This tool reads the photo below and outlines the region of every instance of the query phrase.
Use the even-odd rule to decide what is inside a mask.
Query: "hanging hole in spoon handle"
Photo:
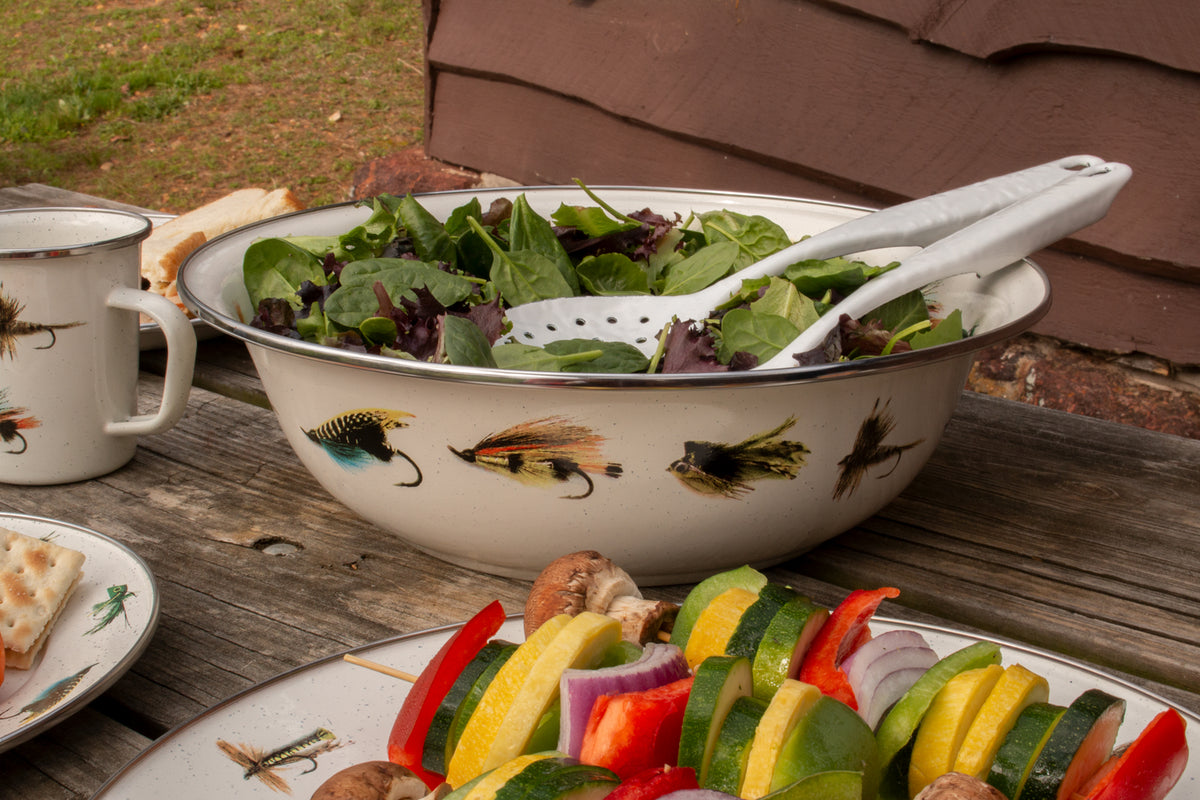
[[[1102,219],[1119,191],[1132,175],[1130,168],[1122,163],[1109,162],[1086,167],[1065,180],[1015,203],[936,242],[902,260],[899,266],[862,286],[827,312],[776,356],[756,366],[756,370],[796,367],[797,357],[822,346],[843,315],[857,319],[890,300],[948,277],[971,272],[984,276],[1016,262]]]

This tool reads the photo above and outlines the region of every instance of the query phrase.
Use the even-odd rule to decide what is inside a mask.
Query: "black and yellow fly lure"
[[[389,433],[394,429],[408,427],[407,419],[415,416],[402,411],[373,408],[351,410],[332,418],[313,429],[304,431],[306,436],[325,450],[338,464],[348,469],[361,469],[375,462],[389,463],[396,455],[408,462],[417,474],[413,480],[395,484],[404,487],[414,487],[422,483],[422,473],[419,466],[406,454],[392,446],[389,440]]]
[[[754,489],[749,482],[764,479],[794,479],[811,451],[802,442],[783,440],[782,435],[796,424],[796,417],[788,417],[783,423],[771,430],[754,435],[737,444],[731,444],[702,441],[688,441],[684,443],[684,456],[672,463],[668,469],[684,486],[702,495],[722,496],[737,499]]]

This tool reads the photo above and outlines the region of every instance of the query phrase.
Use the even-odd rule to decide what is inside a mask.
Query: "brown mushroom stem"
[[[679,607],[669,602],[645,600],[632,577],[599,552],[590,550],[567,554],[550,563],[535,580],[526,602],[524,624],[527,637],[551,617],[564,613],[573,616],[586,611],[612,616],[621,622],[623,639],[643,644],[657,636],[662,629],[669,628]]]

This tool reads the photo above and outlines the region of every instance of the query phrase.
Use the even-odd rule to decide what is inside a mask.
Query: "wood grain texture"
[[[944,46],[983,59],[994,59],[1020,52],[1075,49],[1127,55],[1190,72],[1200,72],[1200,54],[1193,44],[1200,38],[1200,9],[1188,0],[1158,0],[1149,6],[1114,0],[932,0],[824,0],[825,4],[896,24],[912,38]]]
[[[883,206],[1069,154],[1086,152],[1130,164],[1135,174],[1105,219],[1060,243],[1055,251],[1084,259],[1068,286],[1082,295],[1059,294],[1051,334],[1103,349],[1146,352],[1181,363],[1200,363],[1200,325],[1191,311],[1200,277],[1200,130],[1195,123],[1200,101],[1200,74],[1085,46],[1024,52],[993,62],[944,46],[914,41],[904,27],[832,4],[771,0],[713,4],[700,16],[681,0],[644,4],[623,0],[586,4],[526,0],[501,6],[469,0],[443,0],[431,6],[427,150],[432,157],[531,184],[561,184],[577,177],[595,184],[655,185],[774,193]],[[1020,15],[1028,4],[969,3],[927,4],[914,0],[896,6],[906,25],[933,25],[933,31],[979,30],[997,19],[1013,29],[1005,37],[1036,37],[1065,19],[1078,20],[1078,31],[1107,18],[1105,35],[1127,28],[1128,37],[1151,45],[1160,24],[1190,31],[1198,12],[1177,1],[1127,27],[1109,6],[1085,15],[1072,3],[1049,3],[1041,14]],[[929,5],[936,5],[943,15],[928,23]]]
[[[455,74],[441,75],[434,114],[443,127],[431,148],[434,155],[451,162],[480,165],[527,184],[562,184],[578,178],[593,185],[640,185],[699,188],[793,196],[878,208],[911,197],[871,197],[868,187],[833,187],[800,172],[796,165],[768,165],[613,116],[587,104],[527,86]],[[1146,352],[1180,363],[1200,363],[1200,317],[1193,312],[1200,304],[1200,283],[1124,269],[1104,256],[1067,252],[1068,241],[1033,256],[1050,276],[1055,299],[1048,316],[1033,329],[1038,332],[1101,350]],[[945,188],[986,176],[973,174],[953,177]],[[1022,166],[1055,157],[1048,152],[1020,161]],[[1012,163],[993,174],[1011,171]],[[1126,206],[1124,193],[1117,201]]]

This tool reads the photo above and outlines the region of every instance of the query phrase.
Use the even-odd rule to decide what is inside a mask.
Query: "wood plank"
[[[909,197],[880,202],[864,193],[824,184],[799,172],[795,165],[768,165],[607,114],[591,105],[525,86],[445,73],[439,79],[436,105],[437,133],[429,145],[431,155],[447,161],[492,170],[527,184],[563,184],[577,177],[593,185],[639,185],[717,189],[811,198],[875,207]],[[1103,350],[1147,352],[1180,363],[1200,363],[1200,318],[1193,311],[1200,306],[1200,284],[1126,270],[1103,259],[1055,249],[1043,250],[1034,257],[1050,276],[1055,299],[1048,316],[1033,329],[1040,333]],[[984,175],[961,175],[947,183],[964,183]],[[1012,170],[1012,162],[995,173]]]
[[[89,706],[32,739],[0,755],[0,800],[27,800],[32,797],[48,800],[75,800],[93,795],[115,771],[132,759],[149,744],[149,740]]]
[[[957,0],[948,3],[936,0],[818,0],[826,4],[897,24],[913,39],[940,45],[983,59],[997,59],[1020,51],[1078,49],[1128,55],[1181,70],[1200,72],[1200,54],[1193,44],[1200,38],[1200,7],[1189,0],[1158,0],[1150,14],[1145,7],[1117,0]]]
[[[441,136],[461,137],[461,116],[447,116],[449,74],[534,88],[667,135],[770,165],[787,165],[792,172],[844,189],[859,190],[882,201],[919,196],[1049,158],[1082,151],[1132,163],[1136,174],[1107,219],[1072,238],[1079,249],[1108,257],[1124,269],[1200,281],[1200,233],[1191,222],[1200,206],[1200,152],[1194,120],[1200,89],[1194,76],[1143,62],[1088,53],[1040,53],[994,65],[942,48],[916,45],[901,31],[817,4],[775,0],[722,5],[710,15],[694,15],[686,2],[577,4],[533,0],[501,5],[465,0],[441,1],[428,56],[435,75],[430,153],[442,158]],[[475,137],[473,146],[531,150],[540,159],[560,147],[588,149],[602,140],[598,134],[576,143],[568,134],[578,129],[570,118],[546,116],[537,108],[510,104],[498,114],[472,106],[480,125],[515,128],[513,116],[535,137]],[[500,171],[484,158],[454,161],[475,169]],[[601,169],[597,154],[574,162],[574,170]],[[521,45],[535,30],[536,46]],[[557,183],[571,177],[543,172]]]

